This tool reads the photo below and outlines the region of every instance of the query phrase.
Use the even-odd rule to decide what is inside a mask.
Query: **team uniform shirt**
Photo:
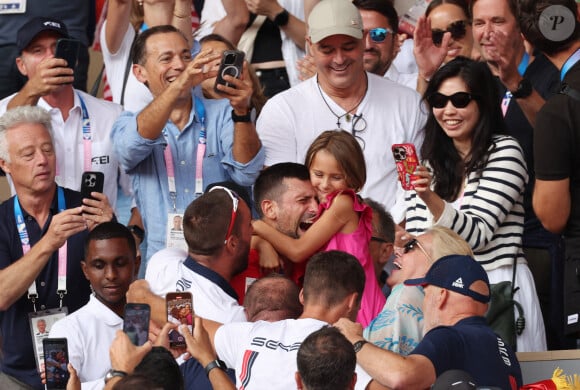
[[[113,147],[110,135],[113,124],[122,111],[122,107],[117,104],[98,99],[82,91],[74,90],[74,106],[69,112],[69,117],[64,122],[60,109],[52,107],[41,97],[36,105],[48,111],[51,117],[52,130],[58,173],[56,180],[57,185],[79,191],[81,187],[82,174],[85,170],[84,162],[85,152],[83,141],[83,132],[82,109],[79,94],[85,104],[90,122],[90,128],[92,137],[91,148],[91,171],[104,172],[104,194],[108,197],[110,205],[115,209],[119,180],[127,194],[131,194],[130,182],[120,170],[119,163],[113,152]],[[7,106],[15,94],[0,101],[0,116],[6,112]]]
[[[439,220],[434,221],[431,213],[424,202],[418,197],[415,191],[407,191],[408,208],[406,216],[406,229],[410,234],[417,235],[421,234],[434,225],[448,227],[457,233],[469,243],[475,254],[475,258],[487,271],[490,283],[512,280],[512,266],[515,256],[518,260],[516,276],[516,285],[521,287],[514,298],[522,304],[526,318],[526,327],[517,340],[519,352],[546,350],[545,331],[534,282],[522,251],[523,224],[524,220],[523,199],[524,188],[528,177],[522,150],[518,142],[510,136],[495,136],[487,162],[481,171],[469,173],[463,193],[454,203],[445,202],[444,210]]]
[[[522,386],[522,376],[520,366],[515,354],[508,345],[487,326],[484,317],[469,317],[458,322],[453,326],[441,326],[431,329],[417,347],[411,354],[423,355],[432,362],[437,376],[450,369],[464,370],[471,375],[478,386],[494,386],[503,390],[518,389]]]
[[[146,233],[147,252],[144,258],[149,259],[153,254],[166,247],[166,236],[168,213],[183,213],[187,207],[198,195],[195,188],[196,156],[201,127],[199,117],[192,108],[188,122],[181,132],[171,121],[168,121],[159,137],[154,140],[144,138],[137,132],[137,113],[124,112],[114,124],[112,134],[115,153],[118,157],[124,170],[131,175],[137,206],[141,212]],[[203,187],[215,182],[233,181],[243,186],[249,186],[253,184],[264,164],[264,149],[260,149],[254,158],[245,164],[235,161],[232,152],[234,140],[234,125],[231,118],[231,107],[227,99],[207,100],[200,97],[205,109],[205,122],[207,130],[206,149],[203,159]],[[175,173],[176,199],[172,200],[169,190],[167,169],[165,164],[164,151],[166,146],[171,148]],[[195,107],[194,98],[192,93],[192,107]]]
[[[399,183],[391,148],[392,144],[408,142],[414,144],[419,151],[423,138],[423,131],[427,110],[422,106],[419,95],[413,90],[368,72],[368,91],[357,109],[356,116],[361,115],[366,125],[365,130],[356,132],[356,136],[361,140],[367,168],[367,179],[361,195],[382,203],[391,213],[396,222],[403,220],[405,210],[404,193]],[[347,112],[339,106],[317,86],[317,77],[312,77],[304,82],[269,99],[257,120],[257,130],[266,151],[266,166],[282,162],[291,162],[304,163],[306,151],[317,136],[324,131],[337,128],[337,118],[327,106],[327,103],[338,116]],[[341,120],[341,127],[351,133],[353,121],[348,122],[344,116]]]
[[[228,367],[233,367],[236,372],[236,388],[248,390],[279,389],[294,389],[296,385],[294,375],[297,370],[296,357],[299,348],[303,340],[312,333],[329,324],[315,319],[307,318],[305,319],[291,319],[274,322],[260,321],[252,323],[246,322],[221,326],[217,331],[214,338],[214,343],[217,355],[225,362]],[[365,389],[371,379],[365,371],[357,365],[357,376],[356,389]]]
[[[152,292],[163,297],[167,292],[180,291],[188,291],[192,293],[193,301],[193,309],[196,315],[216,322],[225,323],[246,321],[244,309],[237,302],[238,297],[228,282],[215,272],[195,261],[184,252],[182,252],[183,257],[179,258],[179,250],[168,248],[157,253],[152,257],[150,262],[152,267],[151,271],[148,265],[145,279],[148,281]],[[166,267],[158,265],[166,261],[170,265]]]
[[[116,335],[116,330],[123,330],[123,319],[98,300],[95,296],[91,295],[89,302],[80,309],[53,324],[50,333],[50,338],[67,338],[70,363],[75,367],[83,390],[102,390],[104,383],[104,378],[107,372],[111,367],[109,349]]]
[[[106,40],[105,33],[107,21],[105,20],[100,33],[100,42],[107,76],[114,102],[121,103],[121,97],[127,64],[129,60],[131,47],[136,35],[136,33],[131,24],[128,25],[121,44],[116,53],[110,53]],[[123,104],[125,110],[133,112],[141,111],[146,106],[153,100],[153,96],[147,87],[142,83],[138,81],[130,67],[125,90],[125,94]]]
[[[27,314],[34,311],[33,304],[28,298],[26,292],[5,311],[0,312],[0,334],[2,334],[2,347],[3,357],[0,361],[2,372],[14,377],[38,390],[44,390],[45,386],[41,384],[35,361],[35,350],[32,343],[30,326]],[[68,293],[64,295],[62,304],[67,307],[70,314],[89,302],[90,286],[81,269],[81,262],[84,252],[84,244],[89,231],[85,230],[70,237],[67,241],[67,289]],[[0,204],[0,269],[4,269],[22,258],[23,253],[15,218],[14,209],[14,197]],[[58,250],[52,254],[45,266],[36,278],[36,285],[39,296],[36,301],[37,310],[59,308],[60,300],[57,294],[58,272]],[[59,212],[56,191],[50,210],[50,214],[45,226],[39,226],[35,219],[22,209],[23,215],[30,240],[30,245],[33,246],[46,234],[54,215]],[[81,194],[75,191],[64,189],[66,209],[81,206]]]
[[[365,339],[379,347],[406,356],[415,349],[423,337],[424,315],[422,311],[424,295],[423,288],[419,286],[406,286],[402,283],[394,286],[382,310],[371,322],[364,330],[363,335]]]

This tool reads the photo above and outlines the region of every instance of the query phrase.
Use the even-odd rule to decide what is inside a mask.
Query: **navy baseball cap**
[[[410,279],[406,280],[404,284],[409,286],[420,285],[420,286],[433,285],[468,296],[479,302],[486,303],[490,302],[490,294],[484,295],[470,289],[470,286],[477,281],[484,281],[490,291],[489,279],[486,272],[480,264],[470,256],[462,255],[447,255],[434,262],[424,278]]]
[[[64,23],[57,19],[45,17],[34,17],[24,24],[17,32],[17,38],[16,45],[20,54],[34,39],[39,33],[46,31],[53,31],[59,34],[64,38],[68,38],[69,36],[67,29]]]

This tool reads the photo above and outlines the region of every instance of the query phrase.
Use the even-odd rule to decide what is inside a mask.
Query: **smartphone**
[[[392,152],[394,157],[399,178],[400,181],[404,190],[411,190],[415,188],[411,183],[418,178],[414,173],[418,167],[419,163],[415,147],[412,143],[404,143],[402,144],[396,144],[392,145]]]
[[[223,78],[225,75],[229,75],[239,79],[241,77],[243,70],[243,62],[246,54],[242,51],[234,50],[227,50],[224,51],[218,72],[215,84],[214,89],[217,93],[224,93],[216,88],[218,84],[221,84],[227,86],[233,87],[234,86],[226,82]]]
[[[77,63],[80,46],[80,41],[75,39],[65,38],[57,39],[55,53],[55,58],[61,58],[67,60],[67,67],[75,69]]]
[[[43,347],[46,381],[46,389],[49,390],[66,389],[67,383],[69,378],[68,367],[69,359],[68,355],[67,338],[45,338],[43,341]]]
[[[98,192],[102,193],[104,185],[104,175],[102,172],[92,171],[87,171],[82,174],[81,186],[81,190],[82,198],[96,199],[91,196],[91,192]]]
[[[148,339],[150,315],[150,307],[148,304],[126,303],[124,311],[124,316],[123,331],[126,333],[133,344],[139,346],[144,344]]]
[[[187,325],[190,332],[193,330],[193,318],[194,314],[193,310],[192,295],[188,292],[173,292],[171,293],[167,293],[166,297],[167,317],[168,322]],[[185,338],[176,330],[172,330],[169,334],[170,348],[178,347],[186,347]]]

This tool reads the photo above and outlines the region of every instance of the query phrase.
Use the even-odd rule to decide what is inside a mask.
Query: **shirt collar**
[[[191,256],[188,256],[183,264],[192,271],[207,279],[218,286],[228,295],[237,301],[238,299],[238,295],[228,282],[220,275],[214,271],[200,264],[191,258]]]

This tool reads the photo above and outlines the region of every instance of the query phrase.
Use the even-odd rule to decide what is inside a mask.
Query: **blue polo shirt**
[[[519,363],[513,351],[493,331],[486,323],[484,317],[475,316],[466,318],[458,322],[453,326],[441,326],[434,328],[427,333],[417,347],[410,353],[426,356],[432,363],[438,376],[448,370],[455,369],[464,370],[472,376],[477,386],[495,386],[504,390],[512,389],[510,378],[516,381],[518,390],[522,385],[522,376]]]
[[[2,348],[3,360],[0,360],[0,369],[5,373],[16,378],[38,390],[44,389],[36,368],[35,353],[31,337],[31,333],[27,314],[34,311],[32,303],[25,292],[9,309],[0,313],[0,332],[2,336]],[[84,245],[88,232],[86,230],[68,238],[67,263],[67,293],[63,299],[63,306],[67,307],[70,314],[87,303],[91,292],[89,283],[82,272],[80,263],[84,256]],[[17,230],[14,212],[14,197],[0,204],[0,269],[4,269],[19,260],[23,255],[21,243]],[[48,262],[36,279],[36,284],[39,296],[36,302],[36,306],[38,311],[59,307],[60,300],[57,294],[58,256],[58,251],[53,254]],[[22,210],[30,240],[31,246],[35,245],[46,233],[54,215],[58,213],[57,195],[56,190],[50,209],[50,214],[44,227],[39,226],[35,219],[28,214],[26,210]],[[64,188],[66,209],[80,206],[82,202],[81,193]]]

